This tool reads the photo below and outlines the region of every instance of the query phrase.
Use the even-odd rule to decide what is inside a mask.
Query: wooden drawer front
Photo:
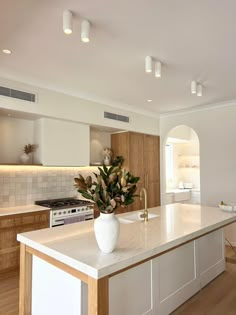
[[[29,225],[27,226],[17,227],[13,229],[4,229],[0,230],[0,252],[1,254],[1,250],[6,248],[13,247],[19,245],[19,244],[17,240],[17,234],[18,234],[35,230],[46,228],[48,227],[48,224],[43,223],[41,224]]]
[[[8,249],[1,253],[0,251],[0,272],[10,269],[16,269],[19,265],[20,247],[21,246],[16,246],[15,248],[13,247]]]
[[[43,212],[30,213],[24,214],[12,215],[8,216],[0,217],[0,228],[8,228],[13,227],[39,223],[48,222],[48,212],[45,213],[45,211]]]

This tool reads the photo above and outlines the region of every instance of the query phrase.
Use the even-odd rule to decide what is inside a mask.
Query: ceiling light
[[[63,30],[65,34],[71,34],[72,32],[72,12],[68,10],[65,10],[63,13]]]
[[[7,49],[3,49],[2,52],[6,54],[11,54],[12,53],[11,50]]]
[[[81,41],[85,43],[88,43],[90,40],[89,36],[90,30],[90,22],[87,20],[83,20],[81,24]]]
[[[197,92],[197,85],[196,81],[192,81],[191,84],[191,92],[192,94],[196,94]]]
[[[162,65],[160,61],[157,61],[155,64],[155,77],[159,78],[160,76],[161,78],[161,69]]]
[[[152,102],[152,99],[148,99],[147,102],[150,102],[148,103]]]
[[[202,96],[202,86],[203,85],[199,84],[197,86],[197,96]]]
[[[152,57],[150,56],[146,56],[145,61],[145,71],[148,73],[152,72]]]

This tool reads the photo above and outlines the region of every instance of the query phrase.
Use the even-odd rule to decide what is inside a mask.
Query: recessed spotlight
[[[155,64],[155,77],[160,78],[161,77],[161,73],[162,65],[160,61],[157,61]]]
[[[90,40],[89,34],[90,32],[90,22],[87,20],[83,20],[81,24],[81,41],[85,43],[88,43]]]
[[[148,103],[152,102],[152,99],[148,99],[147,102],[150,102]]]
[[[72,34],[72,12],[68,10],[65,10],[63,13],[63,29],[64,33],[68,35]]]
[[[2,52],[6,54],[11,54],[13,52],[11,50],[7,49],[3,49]]]
[[[145,59],[145,69],[146,73],[151,73],[152,71],[152,57],[150,56],[146,56]]]
[[[192,81],[191,84],[191,92],[192,94],[196,94],[197,92],[197,82],[196,81]]]
[[[202,96],[203,90],[203,88],[201,84],[198,84],[197,87],[197,96]]]

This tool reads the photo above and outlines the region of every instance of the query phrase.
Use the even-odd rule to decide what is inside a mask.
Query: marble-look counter
[[[159,214],[158,218],[153,218],[146,224],[143,222],[137,222],[129,224],[121,224],[119,241],[114,252],[109,254],[104,254],[98,249],[93,230],[93,221],[82,222],[44,230],[25,233],[18,235],[17,239],[21,242],[96,279],[101,278],[156,255],[164,252],[189,241],[236,221],[236,213],[230,213],[224,212],[217,208],[207,207],[199,205],[177,204],[163,206],[149,209],[149,212]],[[119,216],[124,218],[128,213]]]
[[[22,206],[18,206],[12,207],[0,208],[0,216],[4,216],[20,214],[34,212],[50,210],[50,208],[48,208],[36,205],[26,205]]]

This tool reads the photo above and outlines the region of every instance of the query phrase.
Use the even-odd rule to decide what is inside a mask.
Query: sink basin
[[[139,211],[141,212],[137,212],[130,214],[126,214],[128,215],[119,218],[119,220],[122,224],[123,223],[127,224],[136,222],[145,220],[139,216],[143,214],[143,211]],[[148,213],[148,220],[158,217],[159,215],[151,213]]]

